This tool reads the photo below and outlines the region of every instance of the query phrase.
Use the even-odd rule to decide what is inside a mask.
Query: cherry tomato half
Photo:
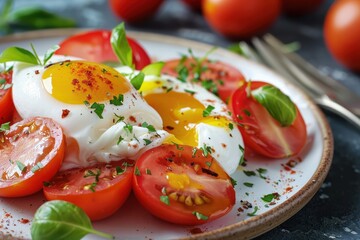
[[[82,58],[90,61],[97,62],[115,61],[118,62],[118,59],[114,53],[112,49],[110,40],[111,36],[111,30],[94,30],[88,32],[76,34],[66,39],[60,43],[60,49],[56,50],[56,54],[63,55],[68,55]],[[147,53],[141,45],[135,40],[131,38],[127,37],[128,42],[132,50],[133,60],[136,69],[140,70],[144,67],[151,63],[150,58]]]
[[[228,101],[232,93],[245,81],[244,77],[240,71],[234,67],[221,61],[217,61],[205,60],[201,62],[201,66],[197,66],[196,61],[192,58],[187,58],[184,62],[180,59],[170,60],[166,62],[162,70],[162,73],[177,77],[179,77],[179,72],[184,66],[188,72],[187,81],[196,82],[200,84],[208,90],[219,96],[224,102]],[[200,69],[200,74],[197,74],[197,69]],[[201,77],[195,78],[196,75]]]
[[[243,38],[249,38],[266,30],[273,24],[279,15],[281,10],[281,0],[207,0],[203,0],[202,5],[203,14],[208,23],[217,31],[225,36],[236,39]]]
[[[44,193],[47,200],[62,200],[70,202],[82,208],[87,214],[91,220],[99,220],[107,217],[113,214],[121,207],[128,197],[131,191],[131,185],[134,162],[131,160],[122,160],[109,163],[99,163],[93,166],[85,168],[77,168],[59,172],[53,179],[44,186]]]
[[[235,191],[232,185],[230,178],[220,166],[215,159],[208,155],[205,157],[203,152],[199,148],[195,153],[194,148],[189,146],[173,145],[163,145],[147,151],[137,160],[134,173],[133,184],[133,189],[136,197],[143,206],[154,215],[166,221],[178,224],[189,225],[201,224],[218,218],[229,212],[235,203]]]
[[[345,66],[355,71],[360,71],[360,0],[340,0],[334,2],[330,8],[326,16],[324,26],[324,36],[326,44],[330,52],[334,57],[336,59]]]
[[[248,96],[248,84],[245,84],[233,94],[230,104],[231,111],[233,112],[234,119],[237,123],[242,134],[246,148],[245,149],[245,153],[249,147],[256,152],[270,158],[278,158],[287,157],[299,153],[306,143],[307,136],[306,125],[297,107],[296,108],[296,117],[293,123],[289,126],[281,126],[279,122],[273,118],[265,108],[252,96]],[[266,85],[271,85],[264,82],[259,82],[253,81],[251,84],[250,91],[252,91]]]
[[[111,9],[115,15],[127,22],[135,23],[143,21],[153,16],[157,11],[162,4],[164,0],[109,0],[109,4]]]
[[[0,141],[0,172],[1,176],[0,181],[0,196],[7,197],[17,197],[30,195],[42,189],[44,181],[48,181],[54,176],[61,166],[65,150],[65,142],[62,129],[59,125],[49,118],[45,118],[35,117],[26,119],[11,126],[10,130],[0,133],[0,137],[3,141]]]
[[[201,6],[202,0],[182,0],[182,2],[186,4],[188,6],[194,11],[201,12],[201,10],[202,4]]]
[[[0,124],[8,122],[11,120],[14,109],[14,104],[12,98],[12,92],[11,88],[12,78],[12,71],[8,71],[6,72],[1,72],[0,75]]]

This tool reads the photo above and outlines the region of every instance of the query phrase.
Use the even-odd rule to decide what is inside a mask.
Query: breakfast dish
[[[67,148],[61,170],[68,171],[75,166],[88,167],[96,162],[107,163],[124,157],[132,160],[141,159],[136,164],[127,162],[120,171],[135,171],[133,178],[141,190],[141,178],[157,171],[141,167],[149,151],[154,154],[163,143],[171,144],[173,152],[187,145],[217,160],[225,173],[213,171],[217,166],[208,164],[211,160],[204,160],[208,168],[205,172],[225,176],[223,187],[212,184],[206,188],[231,189],[228,198],[235,203],[230,207],[222,205],[224,214],[212,217],[212,213],[203,214],[205,210],[193,212],[195,223],[165,218],[158,210],[146,211],[151,204],[144,204],[141,191],[135,190],[121,207],[104,216],[91,218],[95,229],[114,235],[117,239],[148,239],[211,238],[246,238],[256,236],[278,225],[296,213],[307,203],[320,187],[330,167],[333,149],[331,132],[323,115],[313,102],[298,89],[268,69],[223,49],[212,50],[212,46],[187,40],[147,33],[130,32],[129,36],[140,43],[154,62],[178,59],[191,49],[190,56],[206,56],[213,62],[219,60],[237,69],[246,80],[261,81],[261,86],[266,85],[268,91],[276,91],[284,101],[288,101],[277,89],[292,98],[291,111],[297,116],[301,116],[306,128],[303,141],[305,145],[295,150],[289,147],[285,153],[280,153],[274,160],[272,152],[261,155],[248,153],[243,160],[247,137],[236,127],[243,124],[249,114],[247,110],[240,120],[240,113],[236,114],[240,121],[234,121],[227,104],[199,85],[179,80],[180,76],[152,74],[146,74],[141,85],[137,86],[135,80],[141,73],[135,60],[135,68],[117,66],[113,68],[84,61],[78,56],[65,56],[55,55],[50,58],[46,68],[17,63],[13,71],[13,97],[16,108],[22,118],[42,116],[55,120],[61,125],[66,139]],[[20,198],[0,197],[2,211],[0,232],[18,238],[30,238],[30,230],[34,214],[46,199],[42,192]],[[105,74],[117,78],[120,74],[121,82],[110,80],[111,84],[116,82],[121,85],[113,88],[116,92],[98,93],[81,95],[81,91],[66,96],[62,85],[60,92],[57,88],[64,77],[85,67],[93,69],[97,75]],[[0,38],[0,52],[13,45],[28,49],[31,42],[41,57],[48,49],[80,30],[29,33]],[[196,202],[199,206],[207,201],[207,195],[184,195],[191,206]],[[174,183],[184,182],[185,176],[166,173],[171,188],[177,189]],[[168,188],[159,198],[165,203],[175,196],[177,201],[182,196]],[[43,187],[47,200],[57,194],[50,190],[52,184],[49,180],[50,186]],[[111,104],[102,106],[104,111],[99,112],[97,107],[105,100]],[[71,148],[81,152],[80,158],[74,158]],[[170,109],[179,118],[167,119]],[[171,104],[176,101],[183,102],[181,106],[173,109]],[[222,90],[219,95],[224,101],[228,95]],[[98,239],[96,235],[87,235],[85,239]],[[153,216],[167,220],[181,225],[169,223]],[[183,121],[178,130],[173,127]],[[84,87],[72,81],[80,89]],[[57,101],[65,104],[57,107]],[[286,125],[287,118],[281,122]],[[97,186],[90,183],[89,188]],[[16,85],[17,81],[25,82]],[[52,76],[51,83],[47,79]],[[197,129],[185,131],[181,129]]]

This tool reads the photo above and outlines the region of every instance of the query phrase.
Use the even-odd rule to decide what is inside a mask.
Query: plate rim
[[[305,206],[313,197],[320,188],[326,177],[330,169],[333,157],[334,145],[332,132],[329,124],[324,114],[316,104],[300,89],[272,70],[263,65],[249,60],[229,51],[222,47],[216,47],[221,55],[235,57],[255,64],[272,72],[302,94],[315,118],[320,130],[322,140],[324,144],[320,161],[318,166],[314,173],[304,186],[298,190],[295,194],[287,199],[282,203],[266,212],[238,222],[225,227],[183,238],[183,240],[198,239],[246,239],[258,236],[278,226],[293,216]],[[0,44],[19,41],[56,37],[69,36],[73,34],[95,29],[98,28],[69,28],[63,29],[51,29],[22,32],[0,37]],[[196,49],[209,49],[214,47],[210,44],[184,38],[160,33],[156,33],[136,31],[127,31],[127,34],[135,39],[153,41],[185,46],[191,46]]]

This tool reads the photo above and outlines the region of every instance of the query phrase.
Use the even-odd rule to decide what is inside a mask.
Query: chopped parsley
[[[193,95],[197,92],[191,90],[185,89],[184,90],[184,91],[192,95]]]
[[[34,165],[31,169],[32,172],[34,173],[44,167],[41,162],[38,162],[38,163]]]
[[[254,211],[250,213],[246,214],[249,216],[255,216],[258,210],[259,210],[258,206],[255,206],[254,209]]]
[[[249,182],[244,182],[244,184],[243,182],[244,186],[249,187],[253,187],[254,184]]]
[[[211,112],[215,109],[215,107],[211,105],[207,106],[207,107],[203,112],[203,117],[207,117],[210,116]]]
[[[145,74],[141,72],[139,72],[136,76],[131,79],[130,82],[134,87],[137,91],[138,90],[140,89],[145,77]]]
[[[114,114],[116,118],[115,124],[116,123],[118,123],[124,120],[126,118],[123,116],[118,116],[115,112]]]
[[[256,176],[256,173],[253,171],[249,171],[243,170],[243,171],[246,176]]]
[[[212,150],[210,146],[208,146],[204,143],[203,147],[199,148],[203,151],[203,156],[207,157],[208,155],[212,153]]]
[[[122,141],[125,139],[120,135],[117,142],[117,144],[118,146],[121,142]]]
[[[117,175],[120,175],[126,171],[119,166],[116,166],[116,169],[115,167]]]
[[[133,131],[133,126],[129,124],[127,124],[122,128],[129,133],[132,133]]]
[[[234,128],[234,127],[233,123],[229,123],[228,125],[230,130],[233,130]]]
[[[1,124],[0,128],[0,132],[2,132],[6,131],[10,129],[10,122],[6,122],[6,123]]]
[[[137,176],[141,176],[141,173],[138,167],[135,167],[134,174]]]
[[[145,172],[147,175],[152,175],[151,170],[147,168]]]
[[[260,198],[265,202],[269,203],[273,201],[272,200],[276,197],[275,196],[273,193],[265,195],[264,196]]]
[[[246,116],[250,117],[251,115],[250,111],[246,109],[244,109],[243,112],[244,112]]]
[[[152,141],[148,139],[143,139],[145,142],[146,146],[152,143]]]
[[[22,173],[26,171],[27,167],[21,162],[20,161],[16,161],[17,166]]]
[[[123,105],[124,96],[121,94],[117,95],[119,96],[114,96],[112,100],[110,100],[110,104],[112,104],[116,106],[120,106]]]
[[[183,66],[177,71],[178,73],[178,77],[176,78],[182,82],[186,82],[187,79],[189,75],[189,71],[188,70],[185,66]]]
[[[160,195],[160,201],[167,205],[170,205],[169,197],[167,196],[162,195],[161,197]]]
[[[146,128],[150,131],[148,132],[156,132],[156,130],[154,126],[153,125],[149,125],[147,122],[143,122],[142,125],[142,127]]]
[[[266,179],[266,177],[262,174],[265,174],[267,171],[267,169],[260,168],[255,170],[259,173],[259,175],[262,179]]]
[[[244,157],[245,153],[244,155],[244,146],[243,148],[240,144],[238,145],[240,150],[242,154],[242,156],[240,158],[239,165],[243,165],[245,160]]]
[[[195,216],[197,216],[195,217],[199,220],[207,220],[208,218],[208,216],[206,216],[198,212],[195,211],[191,213]]]
[[[237,185],[237,181],[234,179],[230,177],[231,182],[233,187],[235,187]]]
[[[100,119],[103,119],[102,113],[103,113],[105,106],[104,104],[100,104],[95,102],[89,107],[92,109],[94,109],[94,111]]]

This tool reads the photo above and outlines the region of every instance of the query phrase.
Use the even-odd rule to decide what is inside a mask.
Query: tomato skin
[[[360,44],[359,46],[360,38],[360,1],[356,0],[343,0],[339,1],[335,1],[331,6],[326,16],[324,24],[324,37],[328,49],[335,59],[345,66],[355,71],[360,71]]]
[[[237,0],[203,0],[202,5],[203,13],[205,18],[212,28],[223,35],[230,38],[237,39],[245,39],[261,33],[268,29],[275,21],[279,15],[281,10],[281,0]]]
[[[283,128],[268,112],[265,108],[252,97],[247,97],[247,84],[245,84],[233,94],[230,104],[231,111],[233,112],[234,120],[238,123],[238,127],[243,137],[246,148],[245,149],[246,156],[249,156],[248,152],[252,150],[257,153],[270,158],[280,158],[292,156],[300,152],[305,145],[307,137],[306,125],[297,107],[297,116],[292,125]],[[264,82],[252,81],[251,84],[251,90],[270,84]]]
[[[85,59],[94,62],[119,61],[112,49],[111,42],[110,43],[111,35],[111,30],[94,30],[86,32],[73,35],[68,38],[64,40],[60,44],[60,48],[54,53],[61,55],[68,55]],[[141,45],[135,40],[127,36],[128,43],[132,49],[133,61],[137,70],[140,70],[144,67],[151,63],[150,58],[147,53]]]
[[[218,93],[217,94],[223,101],[227,102],[234,91],[246,80],[240,71],[234,67],[226,63],[220,61],[216,61],[204,60],[201,66],[207,69],[202,71],[200,78],[201,81],[206,81],[210,79],[215,83],[218,89]],[[181,59],[175,59],[166,61],[164,66],[161,73],[177,77],[179,75],[176,69],[180,63]],[[186,66],[189,72],[189,76],[187,80],[191,82],[196,82],[193,80],[194,76],[194,67],[195,61],[193,58],[189,58],[184,62],[184,66]],[[209,90],[214,93],[212,89]]]
[[[321,4],[325,1],[323,0],[300,0],[302,1],[296,0],[282,0],[282,12],[287,15],[290,16],[296,17],[297,16],[302,16],[310,13],[314,11],[321,6]]]
[[[192,147],[188,146],[163,145],[147,151],[137,160],[133,177],[133,190],[140,203],[151,213],[159,218],[169,222],[185,225],[195,225],[204,223],[218,218],[229,212],[235,203],[235,191],[231,183],[230,178],[215,160],[209,155],[204,158],[203,153],[200,149],[194,155]],[[193,212],[198,212],[208,217],[206,220],[199,220],[194,216]],[[159,197],[164,196],[164,191],[167,195],[169,200],[169,206],[161,201]],[[209,200],[208,202],[204,201],[200,204],[195,204],[196,196]],[[192,206],[180,202],[182,197],[185,199],[191,198]],[[184,188],[178,188],[174,187],[174,183],[184,182]],[[216,176],[204,173],[203,169],[209,169],[213,173],[219,174]],[[170,196],[177,193],[178,199],[176,200]],[[189,182],[181,181],[189,176]],[[206,165],[207,162],[211,164],[211,168]]]
[[[13,112],[14,112],[14,104],[12,98],[12,89],[11,87],[7,89],[0,89],[0,124],[8,122],[11,120]],[[9,72],[1,72],[0,75],[0,79],[5,79],[5,80],[7,84],[11,84],[12,82],[12,71],[7,71]],[[0,85],[0,86],[4,86],[5,85]]]
[[[153,16],[157,11],[162,4],[164,0],[109,0],[109,4],[111,9],[116,16],[127,22],[134,23],[140,22],[145,20]]]
[[[133,167],[134,163],[132,160],[123,160],[106,163],[99,163],[91,167],[71,169],[59,172],[44,188],[44,194],[47,200],[62,200],[70,202],[82,208],[87,214],[91,220],[99,220],[108,217],[117,211],[124,203],[128,197],[131,191]],[[99,180],[94,188],[94,191],[89,188],[87,188],[96,181],[96,176],[87,176],[89,170],[96,174],[98,168],[100,171]],[[125,171],[121,174],[116,174],[116,167],[121,167]],[[128,163],[127,168],[122,164]]]
[[[59,170],[63,160],[65,151],[65,139],[61,127],[51,119],[47,118],[34,117],[19,122],[11,126],[9,131],[3,133],[4,141],[0,143],[0,159],[1,165],[0,169],[1,173],[0,184],[0,196],[5,197],[20,197],[30,195],[42,189],[43,182],[51,179]],[[21,171],[18,162],[22,162],[26,167],[25,171]],[[41,164],[39,170],[33,170],[36,163]]]

